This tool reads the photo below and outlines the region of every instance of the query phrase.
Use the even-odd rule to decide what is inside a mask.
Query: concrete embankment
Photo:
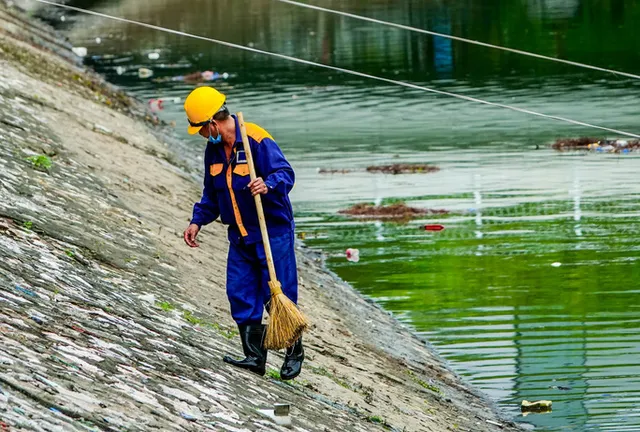
[[[182,244],[181,233],[188,221],[192,203],[200,197],[197,175],[170,152],[172,147],[136,102],[73,62],[67,47],[53,31],[0,3],[0,270],[0,418],[6,430],[228,430],[286,430],[258,411],[281,403],[289,403],[295,431],[373,431],[518,430],[513,423],[500,419],[487,400],[463,383],[428,346],[325,269],[322,256],[299,246],[298,260],[301,282],[301,306],[314,325],[306,338],[307,358],[302,376],[290,383],[278,380],[282,354],[270,353],[268,374],[263,378],[228,366],[220,360],[225,353],[240,354],[240,344],[230,317],[224,287],[227,244],[224,227],[215,223],[203,230],[201,247],[193,251]]]

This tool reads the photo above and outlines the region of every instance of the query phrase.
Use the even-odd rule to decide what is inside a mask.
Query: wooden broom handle
[[[277,281],[277,277],[273,260],[265,218],[260,194],[256,194],[254,197],[264,246],[270,281],[274,282]],[[250,174],[250,178],[253,182],[257,176],[256,173],[250,145],[247,134],[242,112],[238,112],[237,116],[242,138],[244,149],[249,167]]]

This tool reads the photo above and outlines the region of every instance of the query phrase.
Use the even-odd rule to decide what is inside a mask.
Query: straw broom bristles
[[[293,345],[296,341],[308,327],[308,322],[295,303],[292,302],[282,291],[280,282],[276,280],[268,282],[271,292],[271,296],[269,312],[269,323],[267,327],[264,347],[271,350],[275,350],[286,349]]]

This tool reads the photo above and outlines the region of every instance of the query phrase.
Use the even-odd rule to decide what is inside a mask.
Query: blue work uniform
[[[238,325],[259,324],[262,320],[264,305],[270,299],[269,277],[255,201],[248,187],[250,180],[249,169],[237,118],[233,116],[236,128],[236,139],[228,161],[222,144],[207,143],[204,160],[205,164],[204,189],[201,201],[194,205],[191,223],[201,226],[211,223],[220,216],[223,224],[228,225],[228,236],[230,243],[227,266],[227,292],[233,318]],[[295,178],[294,171],[269,133],[255,124],[245,123],[257,176],[262,177],[268,188],[268,193],[261,196],[277,276],[285,295],[296,304],[298,295],[297,272],[294,248],[294,221],[292,207],[288,195],[294,184]]]

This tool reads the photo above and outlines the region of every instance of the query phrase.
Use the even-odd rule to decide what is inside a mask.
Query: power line
[[[550,115],[526,109],[489,101],[445,91],[434,89],[405,82],[377,76],[329,65],[322,64],[286,55],[262,50],[215,39],[166,28],[146,23],[110,15],[77,7],[56,3],[46,0],[34,0],[41,3],[118,21],[136,25],[168,33],[211,42],[221,45],[270,56],[312,66],[320,67],[343,73],[388,83],[414,89],[447,96],[491,106],[493,106],[540,117],[565,122],[580,126],[598,129],[634,138],[640,138],[640,135],[558,116]]]
[[[322,7],[299,2],[292,0],[274,0],[284,3],[315,10],[365,21],[419,33],[431,35],[485,47],[495,49],[506,51],[545,60],[557,62],[583,68],[595,70],[636,79],[640,79],[640,75],[608,69],[582,63],[556,58],[521,50],[495,45],[483,42],[460,37],[436,32],[382,20]]]

